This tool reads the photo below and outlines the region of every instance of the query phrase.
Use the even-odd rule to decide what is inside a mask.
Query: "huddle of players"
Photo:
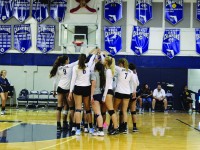
[[[103,124],[106,119],[106,110],[110,116],[110,122],[108,132],[111,136],[120,133],[127,133],[127,111],[128,107],[130,107],[133,123],[133,132],[138,131],[136,124],[136,89],[139,84],[138,78],[133,64],[128,64],[128,62],[125,58],[121,58],[118,62],[118,66],[115,65],[115,59],[109,56],[105,56],[99,49],[95,49],[91,52],[94,53],[86,64],[87,58],[85,54],[80,54],[78,59],[79,60],[73,63],[69,63],[69,58],[65,55],[57,57],[49,76],[54,78],[54,96],[57,94],[58,103],[57,108],[57,130],[60,131],[64,129],[68,128],[67,119],[68,107],[70,111],[70,126],[72,131],[77,135],[81,134],[81,120],[82,102],[84,105],[84,114],[85,126],[84,132],[88,132],[95,136],[104,136],[103,128]],[[93,128],[92,118],[91,105],[94,112],[94,118],[96,122],[98,128],[95,132]],[[63,116],[63,128],[61,126],[61,112],[64,107]],[[119,126],[116,113],[120,109]],[[58,78],[59,80],[58,85],[56,86]],[[89,131],[88,128],[88,122],[89,124]]]

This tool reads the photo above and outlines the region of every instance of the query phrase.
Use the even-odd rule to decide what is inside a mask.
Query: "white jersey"
[[[137,88],[139,85],[139,80],[137,74],[136,75],[133,71],[134,83],[130,83],[131,94],[132,92],[136,92]]]
[[[77,64],[75,67],[74,65],[73,70],[71,84],[70,88],[70,92],[72,92],[74,88],[75,84],[77,86],[90,86],[91,84],[90,79],[91,69],[95,56],[94,54],[90,59],[91,60],[87,63],[89,64],[86,64],[86,68],[84,69],[79,69]]]
[[[70,88],[70,84],[72,76],[72,68],[79,63],[78,62],[77,60],[76,62],[69,64],[64,65],[66,66],[62,66],[58,67],[56,74],[55,78],[54,76],[53,88],[55,92],[56,90],[56,82],[59,77],[60,79],[58,83],[58,86],[65,90],[69,90]]]
[[[115,92],[117,92],[123,94],[129,94],[133,92],[134,91],[131,91],[131,84],[133,84],[134,89],[132,89],[132,90],[136,90],[137,84],[136,78],[134,78],[133,72],[129,69],[127,70],[124,68],[116,66],[116,70],[118,74],[117,82],[117,86]]]
[[[105,87],[103,95],[104,99],[103,100],[104,102],[109,89],[111,89],[112,91],[113,87],[113,77],[111,69],[107,69],[106,72],[106,80]]]
[[[165,91],[166,90],[162,89],[159,91],[158,91],[157,87],[156,89],[154,89],[153,93],[153,97],[160,98],[165,97],[166,96]]]

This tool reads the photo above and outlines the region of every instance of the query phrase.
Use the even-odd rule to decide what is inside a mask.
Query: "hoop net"
[[[74,44],[75,52],[80,52],[81,48],[83,44],[83,42],[81,41],[73,41],[72,43]]]

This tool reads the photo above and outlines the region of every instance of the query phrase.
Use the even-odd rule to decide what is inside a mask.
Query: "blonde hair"
[[[122,58],[120,59],[119,59],[118,63],[123,65],[123,66],[126,70],[127,72],[129,68],[129,64],[126,58]]]
[[[115,71],[115,59],[109,56],[107,56],[106,58],[105,56],[105,61],[107,61],[107,66],[110,70],[111,69],[112,74],[114,77]]]
[[[7,72],[6,70],[1,70],[0,75],[1,76],[2,76],[4,71]]]

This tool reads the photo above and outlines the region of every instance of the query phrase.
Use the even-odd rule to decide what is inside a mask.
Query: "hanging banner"
[[[199,55],[200,53],[200,28],[196,29],[195,28],[196,36],[196,51]]]
[[[4,22],[5,22],[11,18],[13,14],[13,0],[0,0],[0,20]]]
[[[170,22],[170,23],[174,25],[180,22],[183,18],[183,0],[166,0],[165,11],[165,16],[166,20]]]
[[[37,43],[37,47],[41,52],[46,53],[49,51],[54,49],[55,35],[55,25],[46,25],[42,24],[44,25],[38,25]]]
[[[48,4],[44,4],[37,0],[33,0],[32,11],[32,17],[40,23],[46,19],[46,17],[47,19],[49,15],[48,12]]]
[[[30,0],[16,0],[18,1],[14,1],[13,15],[18,21],[23,22],[29,17],[30,13]]]
[[[62,22],[64,20],[67,7],[67,3],[66,0],[54,0],[51,2],[50,9],[50,14],[51,18],[57,21],[58,22]]]
[[[197,0],[197,2],[196,6],[197,4],[196,9],[196,14],[197,20],[199,20],[200,22],[200,0]]]
[[[152,10],[152,0],[136,0],[135,11],[136,9],[135,13],[135,17],[141,24],[145,24],[146,23],[150,20],[152,19],[152,13],[153,15]]]
[[[11,25],[0,25],[0,53],[3,54],[8,50],[11,48]]]
[[[122,49],[122,34],[121,27],[104,27],[105,43],[105,50],[109,52],[110,54],[114,56],[115,55]]]
[[[14,48],[18,50],[23,53],[24,53],[32,46],[31,35],[31,31],[30,24],[23,24],[19,25],[14,25]]]
[[[119,20],[122,19],[122,0],[105,0],[104,12],[104,16],[106,20],[107,20],[111,23],[113,24]]]
[[[163,39],[162,52],[171,59],[179,53],[180,53],[180,29],[166,29],[164,33]]]
[[[134,52],[135,54],[139,56],[148,51],[149,41],[149,28],[145,27],[141,27],[135,26],[133,28],[132,39],[131,48]]]
[[[89,14],[97,12],[96,8],[98,1],[99,0],[71,0],[70,3],[70,13],[83,14]]]

